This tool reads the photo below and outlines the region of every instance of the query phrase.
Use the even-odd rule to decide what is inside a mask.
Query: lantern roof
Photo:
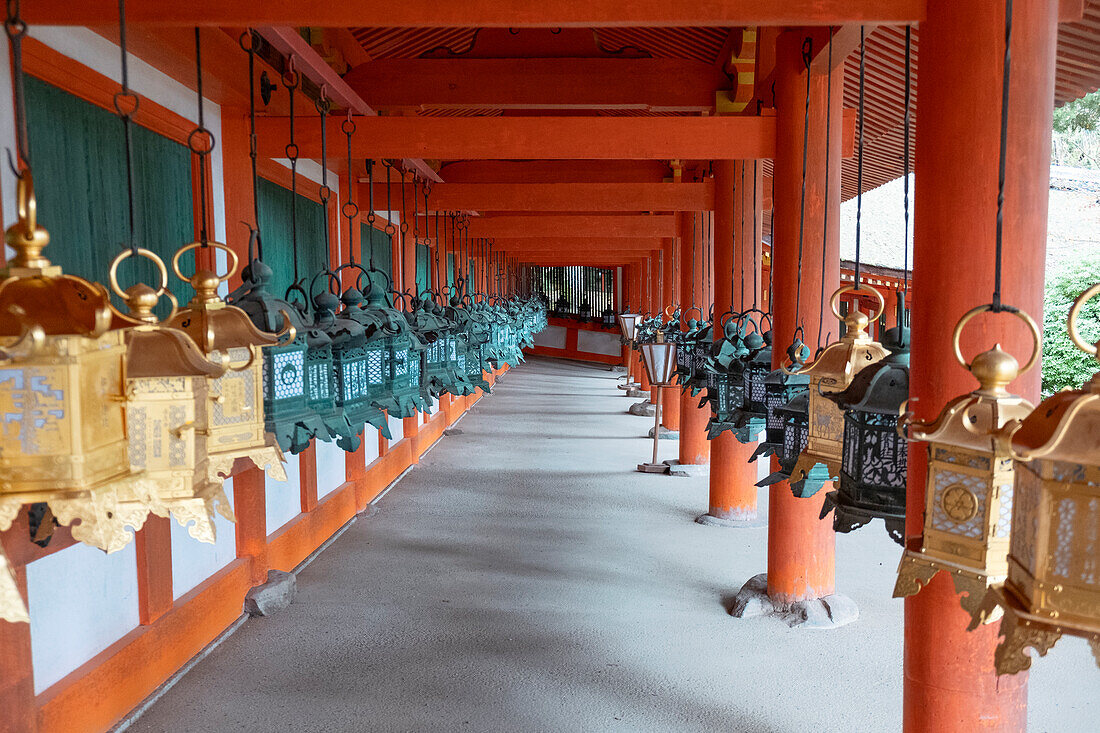
[[[909,387],[909,369],[907,363],[892,362],[887,358],[860,371],[849,386],[842,391],[825,395],[837,404],[840,409],[872,413],[898,415],[899,408],[908,399]]]

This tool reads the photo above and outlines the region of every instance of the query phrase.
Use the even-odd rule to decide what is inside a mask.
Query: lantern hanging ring
[[[185,252],[202,247],[206,244],[215,249],[219,249],[227,253],[230,263],[225,276],[219,276],[215,273],[220,284],[228,281],[237,271],[239,264],[239,257],[233,250],[221,242],[211,241],[207,243],[197,242],[189,243],[178,250],[173,257],[172,262],[172,267],[173,271],[179,279],[185,282],[190,282],[191,278],[185,277],[180,269],[180,258]]]
[[[1100,293],[1100,282],[1088,289],[1075,300],[1068,314],[1068,334],[1073,343],[1082,351],[1094,357],[1098,356],[1098,350],[1100,344],[1090,344],[1084,340],[1077,328],[1077,321],[1081,310],[1086,303]]]
[[[976,307],[964,314],[955,326],[952,337],[952,345],[955,356],[960,365],[969,370],[971,366],[962,355],[960,344],[960,337],[963,329],[968,322],[978,315],[985,312],[997,312],[994,304],[985,304]],[[1015,309],[1006,312],[1012,313],[1025,323],[1029,330],[1032,338],[1032,352],[1027,362],[1019,370],[1018,374],[1023,374],[1030,370],[1037,362],[1041,353],[1041,335],[1038,327],[1034,320],[1025,311]]]
[[[27,167],[18,178],[16,199],[18,224],[22,224],[24,239],[33,240],[37,227],[37,205],[33,182],[33,172]]]
[[[138,247],[133,249],[129,248],[124,249],[115,257],[110,266],[109,275],[109,282],[113,292],[122,299],[127,299],[126,292],[121,288],[117,278],[118,269],[121,263],[135,253],[152,261],[157,268],[160,278],[160,284],[155,291],[156,297],[167,296],[172,304],[172,310],[165,320],[170,322],[178,310],[178,301],[168,288],[168,273],[164,262],[157,254],[145,248]]]
[[[872,315],[867,316],[870,322],[878,320],[882,315],[885,309],[885,303],[883,295],[876,289],[868,286],[862,288],[857,284],[853,285],[845,285],[838,288],[830,298],[830,308],[833,314],[840,320],[844,320],[844,316],[839,311],[839,297],[847,292],[851,292],[867,290],[874,294],[878,302],[878,310]]]
[[[300,76],[296,70],[295,55],[291,54],[288,58],[287,63],[287,67],[282,76],[282,82],[285,88],[292,91],[298,88],[300,81]]]

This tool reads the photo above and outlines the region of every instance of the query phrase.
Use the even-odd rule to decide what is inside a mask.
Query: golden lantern
[[[227,520],[236,521],[220,479],[209,479],[207,448],[209,428],[205,406],[210,400],[207,380],[221,378],[227,371],[228,357],[222,354],[219,361],[208,360],[185,332],[158,324],[152,311],[162,294],[172,300],[174,317],[177,303],[167,288],[168,275],[162,259],[148,249],[124,250],[113,261],[110,272],[110,286],[126,303],[131,312],[121,317],[135,324],[125,332],[127,350],[125,379],[127,400],[126,410],[131,468],[141,474],[133,480],[134,501],[139,501],[157,516],[173,516],[197,540],[213,543],[215,539],[214,513],[217,509]],[[153,261],[160,273],[159,289],[138,283],[123,291],[117,281],[118,264],[135,252]]]
[[[843,317],[838,310],[839,297],[847,292],[856,291],[857,285],[846,285],[838,289],[831,297],[830,306],[834,315],[843,321],[846,328],[845,335],[829,346],[809,365],[797,373],[809,376],[809,433],[806,447],[800,455],[790,478],[792,491],[800,498],[812,496],[824,485],[824,481],[814,477],[821,472],[810,473],[819,464],[824,466],[830,478],[839,476],[843,451],[844,417],[843,412],[826,394],[843,391],[860,371],[884,358],[889,352],[867,334],[867,327],[870,322],[879,318],[885,306],[883,297],[877,290],[863,286],[859,288],[869,290],[877,299],[879,307],[877,314],[869,316],[855,308]]]
[[[1028,668],[1032,661],[1023,649],[1031,646],[1043,656],[1064,633],[1087,638],[1100,666],[1100,372],[1079,390],[1065,390],[1046,399],[1022,421],[1007,424],[1001,434],[1003,446],[1016,462],[1011,539],[1005,585],[990,590],[982,609],[987,614],[999,606],[1004,614],[999,633],[1003,638],[994,655],[998,674],[1012,674]],[[1100,292],[1100,283],[1084,292],[1069,310],[1068,333],[1079,349],[1096,357],[1099,344],[1087,344],[1076,329],[1076,321],[1083,304]]]
[[[907,413],[899,421],[899,429],[906,438],[929,442],[923,538],[910,541],[899,565],[894,597],[914,596],[938,571],[951,572],[963,608],[971,615],[974,625],[994,620],[980,610],[987,588],[1006,576],[1013,498],[1013,462],[1009,450],[994,434],[1011,421],[1025,418],[1033,409],[1028,401],[1007,391],[1006,386],[1037,363],[1040,352],[1040,335],[1034,320],[1021,311],[1014,312],[1028,325],[1033,337],[1033,354],[1021,370],[1016,359],[997,346],[980,354],[968,365],[959,348],[960,331],[974,316],[993,309],[985,304],[966,313],[954,328],[953,341],[956,359],[979,381],[979,389],[950,401],[932,423],[915,423]]]
[[[126,346],[124,330],[112,329],[113,316],[106,290],[101,285],[64,273],[41,255],[50,235],[37,225],[32,173],[26,169],[17,184],[17,222],[5,232],[5,241],[16,253],[0,287],[0,402],[0,531],[8,529],[23,503],[46,502],[60,524],[71,524],[73,538],[109,552],[122,548],[133,537],[128,528],[140,529],[148,512],[144,506],[125,502],[132,474],[126,433],[124,382]]]
[[[205,355],[228,359],[229,369],[221,377],[208,377],[208,395],[196,420],[205,425],[208,457],[208,477],[213,482],[229,476],[237,459],[247,459],[274,479],[286,481],[282,454],[265,433],[263,407],[262,347],[292,340],[296,334],[289,325],[280,334],[268,334],[257,329],[242,309],[226,304],[218,295],[217,288],[235,273],[239,263],[237,255],[223,243],[207,242],[209,248],[225,251],[229,259],[228,272],[223,276],[198,267],[189,279],[180,272],[179,261],[183,253],[205,246],[200,242],[191,242],[175,253],[171,266],[178,277],[191,285],[196,293],[190,303],[169,319],[168,325],[185,332]]]

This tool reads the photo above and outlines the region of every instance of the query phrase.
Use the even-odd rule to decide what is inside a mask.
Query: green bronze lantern
[[[832,510],[835,532],[849,533],[876,518],[883,518],[889,536],[900,545],[904,545],[907,471],[907,442],[897,430],[900,410],[908,398],[909,368],[909,340],[907,327],[896,327],[887,331],[882,344],[891,353],[880,361],[860,371],[846,389],[828,395],[844,413],[843,451],[836,490],[827,492],[821,514],[822,519]]]
[[[391,437],[385,415],[371,403],[372,390],[369,376],[371,351],[366,346],[366,329],[361,323],[335,311],[341,302],[332,292],[323,291],[313,296],[318,325],[331,339],[336,406],[342,418],[333,425],[337,445],[346,451],[357,451],[366,424],[370,424],[380,430],[387,439]],[[315,277],[311,290],[319,277],[326,277],[340,285],[336,274],[326,271]],[[377,386],[381,386],[380,373]]]

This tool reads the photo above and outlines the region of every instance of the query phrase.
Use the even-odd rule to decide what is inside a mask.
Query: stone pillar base
[[[697,517],[695,521],[700,524],[708,526],[731,528],[754,528],[767,527],[768,522],[767,518],[759,515],[753,518],[740,519],[728,518],[717,516],[710,513],[706,513]]]
[[[775,616],[792,628],[834,629],[848,624],[858,619],[859,613],[856,603],[846,596],[835,594],[816,599],[800,601],[787,605],[775,603],[767,594],[767,573],[755,576],[745,583],[736,596],[729,611],[730,615],[740,619],[764,616]]]
[[[655,417],[655,406],[647,400],[643,400],[630,406],[627,412],[632,415],[647,417]]]
[[[705,476],[709,475],[709,465],[705,464],[682,464],[676,459],[663,461],[670,467],[670,475],[680,477]]]
[[[636,387],[632,387],[626,391],[626,396],[629,398],[650,398],[650,391],[644,391]]]
[[[675,440],[679,440],[679,431],[670,430],[662,425],[660,428],[660,439],[663,440],[668,439]],[[648,438],[654,438],[654,431],[652,427],[647,434]]]

